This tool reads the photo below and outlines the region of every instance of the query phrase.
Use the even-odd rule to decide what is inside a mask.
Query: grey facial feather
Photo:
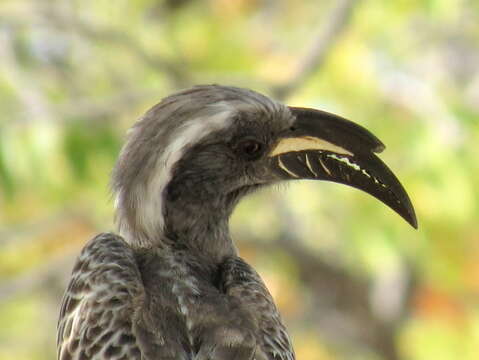
[[[112,188],[115,195],[116,221],[120,232],[132,245],[145,246],[161,238],[164,225],[164,191],[171,178],[173,168],[182,155],[206,136],[230,126],[238,113],[257,115],[257,119],[268,120],[279,112],[287,112],[287,108],[258,93],[245,89],[221,86],[197,86],[167,97],[150,109],[129,131],[127,141],[121,152],[112,177]],[[134,233],[135,237],[130,236]]]

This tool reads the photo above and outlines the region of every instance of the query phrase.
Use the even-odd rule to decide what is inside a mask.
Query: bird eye
[[[241,154],[248,158],[249,160],[253,160],[258,158],[262,153],[263,148],[263,144],[262,143],[252,139],[246,139],[239,143],[237,148]]]

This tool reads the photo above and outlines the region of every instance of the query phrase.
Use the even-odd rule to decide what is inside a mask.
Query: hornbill
[[[240,257],[229,232],[228,221],[235,206],[243,196],[259,188],[285,180],[318,179],[347,184],[369,193],[393,209],[415,228],[417,224],[413,206],[398,179],[375,154],[383,150],[385,146],[366,129],[337,115],[313,109],[286,106],[252,90],[216,85],[203,85],[179,92],[164,99],[152,108],[131,128],[112,175],[112,188],[115,198],[117,233],[101,233],[87,243],[78,258],[62,303],[58,327],[58,359],[75,359],[290,360],[295,358],[291,341],[272,298],[258,273]]]

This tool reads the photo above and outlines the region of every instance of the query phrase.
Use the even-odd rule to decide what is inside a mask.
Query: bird
[[[238,202],[246,195],[264,187],[286,181],[305,179],[331,181],[351,186],[370,194],[391,208],[416,229],[418,225],[414,209],[407,192],[393,173],[376,154],[386,148],[379,139],[363,127],[338,115],[315,109],[288,106],[252,90],[215,84],[194,86],[166,97],[148,111],[132,126],[112,172],[111,188],[114,198],[116,233],[102,233],[87,242],[77,259],[67,288],[63,297],[57,329],[57,356],[59,360],[109,359],[220,360],[293,360],[295,356],[291,340],[273,299],[261,277],[239,254],[229,230],[229,218]]]

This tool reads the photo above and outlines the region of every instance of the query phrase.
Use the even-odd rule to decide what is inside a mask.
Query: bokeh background
[[[296,106],[314,107],[338,113],[367,127],[389,147],[381,156],[399,176],[414,202],[421,227],[416,231],[378,201],[349,187],[308,181],[256,193],[241,204],[232,218],[232,229],[242,255],[259,270],[276,299],[293,339],[298,360],[400,360],[475,360],[479,358],[479,4],[474,0],[319,1],[313,0],[1,0],[0,5],[0,359],[55,359],[55,330],[59,305],[74,259],[84,243],[96,233],[113,229],[113,207],[108,188],[109,175],[127,129],[142,113],[172,91],[200,83],[217,83],[248,87]]]

